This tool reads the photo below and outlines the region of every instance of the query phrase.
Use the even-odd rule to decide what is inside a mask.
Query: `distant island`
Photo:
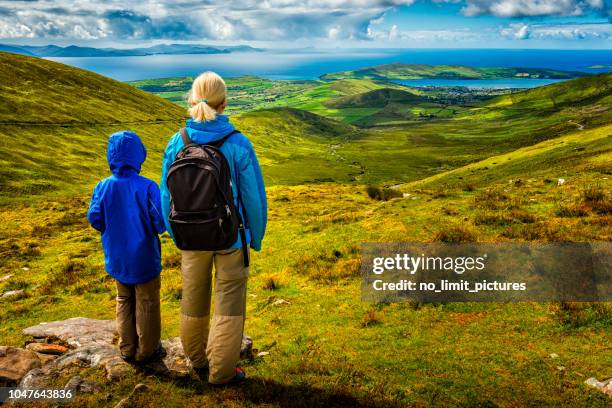
[[[237,46],[225,46],[221,47],[205,45],[189,44],[161,44],[149,47],[125,49],[84,47],[73,45],[63,47],[55,45],[37,46],[0,44],[0,51],[38,57],[110,57],[133,56],[162,55],[191,54],[225,54],[235,52],[256,52],[263,50],[245,45]]]
[[[538,68],[516,68],[494,67],[473,67],[457,65],[433,65],[413,64],[394,63],[353,70],[341,71],[320,76],[321,80],[332,80],[352,78],[357,79],[390,80],[442,79],[466,79],[493,80],[513,78],[552,79],[569,79],[588,75],[587,73],[574,71],[566,71]]]

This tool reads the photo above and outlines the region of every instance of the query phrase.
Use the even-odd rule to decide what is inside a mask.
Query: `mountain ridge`
[[[135,56],[164,55],[191,54],[226,54],[236,52],[259,52],[263,50],[246,45],[232,46],[214,46],[198,44],[174,44],[160,44],[148,47],[141,47],[125,49],[109,48],[84,47],[75,45],[71,45],[63,47],[55,45],[37,46],[20,45],[0,44],[0,51],[45,58],[62,57],[112,57]]]

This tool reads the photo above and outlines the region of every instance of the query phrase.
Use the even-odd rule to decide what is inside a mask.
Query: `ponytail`
[[[226,87],[225,83],[221,77],[215,73],[210,71],[202,74],[195,79],[189,92],[188,97],[188,103],[190,107],[188,110],[189,115],[196,121],[212,121],[216,119],[218,109],[226,102]]]

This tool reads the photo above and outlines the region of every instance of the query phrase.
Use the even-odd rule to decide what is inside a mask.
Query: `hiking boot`
[[[129,364],[134,364],[135,362],[135,356],[130,356],[122,354],[120,354],[121,359],[125,362]]]
[[[162,345],[160,343],[158,346],[153,353],[153,354],[148,357],[144,358],[136,358],[135,360],[136,364],[141,365],[145,365],[149,363],[161,360],[166,356],[166,352]]]
[[[235,371],[234,377],[227,382],[219,384],[209,384],[215,387],[226,387],[238,385],[246,381],[246,375],[244,371],[239,367],[236,367],[234,371]]]
[[[201,382],[206,382],[208,381],[209,371],[209,367],[207,363],[205,366],[199,367],[194,367],[193,370],[194,372]]]

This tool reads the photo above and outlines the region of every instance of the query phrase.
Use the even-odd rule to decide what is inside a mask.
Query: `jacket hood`
[[[186,125],[187,132],[192,142],[199,144],[204,144],[216,141],[231,133],[236,128],[229,122],[229,118],[225,115],[219,114],[215,120],[211,121],[196,121],[192,119],[187,120]]]
[[[115,176],[128,176],[132,174],[140,172],[142,164],[146,158],[146,149],[138,135],[131,131],[120,131],[111,135],[108,142],[107,157],[110,169]]]

